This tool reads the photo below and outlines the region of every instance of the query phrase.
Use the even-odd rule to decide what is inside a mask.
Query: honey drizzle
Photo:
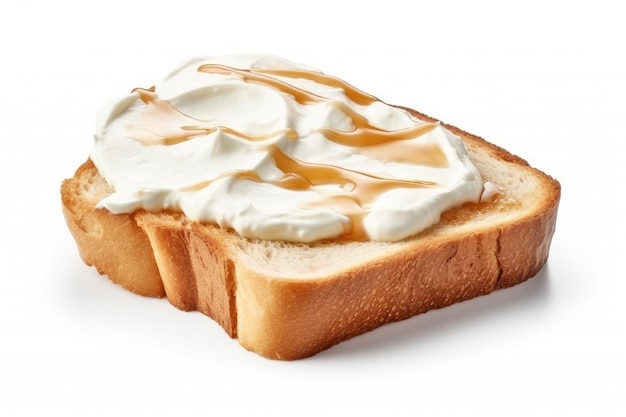
[[[184,191],[197,191],[208,186],[218,179],[230,176],[238,179],[270,184],[291,191],[299,191],[312,190],[316,187],[332,185],[338,187],[340,191],[322,191],[317,188],[320,198],[309,200],[303,208],[330,208],[351,218],[351,229],[344,233],[343,238],[356,240],[367,238],[363,225],[363,220],[368,212],[367,207],[375,201],[384,192],[397,188],[422,188],[434,186],[433,182],[417,180],[406,180],[381,177],[332,165],[306,162],[290,157],[283,152],[275,145],[270,145],[268,149],[274,163],[284,174],[281,178],[275,180],[263,179],[255,170],[248,170],[230,171],[213,180],[205,181],[181,190]]]
[[[306,70],[292,69],[255,69],[254,72],[261,74],[268,74],[293,78],[301,78],[310,80],[322,84],[337,88],[342,89],[347,97],[352,101],[360,105],[368,105],[379,100],[378,99],[362,91],[357,89],[348,83],[338,78],[321,73]]]
[[[404,129],[389,131],[372,125],[369,120],[342,102],[325,98],[289,84],[271,75],[307,79],[344,90],[347,97],[357,104],[366,105],[378,100],[337,78],[305,70],[282,70],[270,69],[258,70],[236,69],[221,65],[208,64],[198,67],[199,72],[237,75],[247,82],[262,84],[293,96],[296,101],[302,104],[327,101],[348,116],[353,121],[353,131],[344,131],[325,127],[317,131],[333,142],[353,148],[355,152],[386,161],[405,162],[434,167],[447,167],[449,162],[439,145],[412,141],[433,130],[438,125],[434,123],[423,123]],[[340,238],[356,240],[367,238],[363,223],[370,205],[383,193],[396,188],[421,188],[435,186],[436,183],[418,180],[403,180],[376,176],[332,165],[306,162],[288,156],[275,145],[268,145],[268,150],[276,167],[283,172],[283,177],[274,180],[262,178],[255,170],[238,170],[228,171],[216,178],[183,188],[182,192],[197,191],[208,186],[218,179],[230,176],[238,179],[270,184],[291,191],[301,191],[312,190],[316,187],[332,185],[338,187],[339,191],[315,188],[320,197],[307,202],[305,208],[330,208],[350,218],[351,222],[350,230],[346,230]],[[287,129],[260,136],[249,135],[224,126],[204,126],[196,120],[178,111],[167,102],[158,98],[153,89],[135,89],[146,106],[140,123],[135,122],[131,129],[134,138],[147,145],[157,144],[172,145],[219,130],[248,141],[261,141],[280,134],[286,134],[289,139],[297,139],[297,132]],[[151,128],[155,122],[163,131],[156,133]]]
[[[345,231],[341,238],[347,239],[358,240],[367,238],[363,222],[368,212],[368,208],[381,194],[396,188],[422,188],[436,185],[431,182],[417,180],[413,181],[388,178],[381,177],[331,165],[306,162],[292,158],[283,153],[279,148],[272,146],[270,151],[275,164],[281,171],[296,177],[298,182],[286,176],[278,182],[274,182],[275,185],[295,191],[312,188],[317,186],[334,185],[342,189],[341,191],[318,191],[320,198],[307,202],[304,208],[330,208],[350,218],[350,229]]]
[[[246,70],[238,69],[216,64],[206,64],[199,67],[198,71],[206,73],[229,74],[235,75],[247,82],[268,86],[293,96],[298,103],[303,104],[314,102],[322,102],[326,99],[322,97],[272,77],[260,74],[252,70]]]
[[[198,136],[207,135],[219,130],[236,137],[250,141],[262,141],[275,136],[284,135],[290,139],[297,139],[297,132],[292,129],[282,129],[267,135],[250,135],[222,125],[206,126],[194,119],[178,111],[166,101],[158,98],[152,89],[143,89],[137,88],[132,91],[139,94],[140,98],[146,106],[142,113],[142,123],[136,121],[128,126],[131,136],[145,145],[175,145]],[[162,130],[158,133],[153,130],[156,123]]]

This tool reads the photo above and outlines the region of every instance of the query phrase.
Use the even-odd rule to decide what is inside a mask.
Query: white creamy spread
[[[97,205],[115,214],[132,212],[138,209],[182,211],[188,218],[233,229],[243,237],[300,242],[337,238],[397,241],[416,234],[439,221],[441,212],[463,203],[479,201],[483,187],[481,176],[469,159],[467,151],[460,139],[438,124],[418,120],[404,110],[386,104],[338,79],[311,68],[273,56],[235,55],[188,60],[149,90],[136,89],[99,112],[91,160],[115,191]]]

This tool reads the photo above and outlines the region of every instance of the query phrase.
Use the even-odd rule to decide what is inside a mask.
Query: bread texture
[[[112,190],[89,159],[61,187],[63,211],[83,261],[126,289],[143,296],[166,297],[172,305],[184,311],[197,310],[217,321],[230,337],[237,338],[242,346],[267,358],[290,360],[308,357],[350,338],[383,325],[518,284],[536,275],[547,260],[555,227],[561,187],[556,180],[529,165],[526,161],[478,137],[451,126],[442,124],[462,138],[470,153],[470,158],[485,180],[496,184],[500,191],[493,200],[469,204],[446,211],[438,224],[415,236],[398,242],[346,241],[323,241],[311,244],[246,239],[229,230],[189,220],[181,212],[152,213],[140,210],[130,214],[113,214],[94,206]],[[433,121],[430,117],[408,109],[419,119]]]

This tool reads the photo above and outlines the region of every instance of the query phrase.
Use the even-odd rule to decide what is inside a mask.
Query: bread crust
[[[218,228],[212,226],[208,227],[196,222],[189,222],[182,215],[174,213],[164,213],[154,214],[143,211],[135,214],[136,222],[146,233],[152,245],[167,297],[171,304],[184,311],[197,310],[217,321],[232,338],[237,336],[237,313],[235,303],[235,277],[232,258],[221,232]]]
[[[76,242],[81,258],[87,265],[95,267],[100,274],[106,274],[111,281],[139,295],[155,297],[164,297],[165,293],[158,269],[154,258],[151,244],[143,230],[137,225],[133,214],[114,215],[105,210],[98,210],[94,207],[99,201],[89,197],[95,194],[97,196],[110,191],[90,160],[78,168],[73,178],[64,180],[61,187],[62,209],[67,224]]]
[[[389,323],[518,284],[537,274],[547,260],[551,241],[555,228],[561,186],[556,180],[529,166],[523,159],[462,130],[445,125],[462,138],[473,155],[513,167],[514,172],[533,181],[536,201],[517,215],[501,218],[499,214],[513,209],[496,204],[480,207],[465,207],[454,209],[437,225],[417,236],[392,246],[378,256],[333,270],[301,276],[275,272],[269,267],[259,268],[251,259],[250,250],[256,243],[215,226],[191,221],[178,212],[149,213],[141,210],[131,214],[113,215],[104,210],[95,209],[95,203],[110,192],[90,160],[79,168],[74,177],[63,182],[61,189],[64,214],[83,260],[113,281],[138,294],[159,297],[166,296],[173,305],[182,310],[198,310],[217,321],[231,337],[236,337],[242,346],[265,357],[288,360],[308,357],[350,338]],[[485,219],[477,227],[468,227],[483,210]],[[97,185],[96,191],[85,189],[85,177]],[[331,250],[342,242],[314,244]],[[425,115],[412,111],[417,117],[434,121]],[[92,198],[85,197],[86,191],[92,191]],[[295,244],[302,249],[307,244]],[[513,205],[527,202],[508,202]]]

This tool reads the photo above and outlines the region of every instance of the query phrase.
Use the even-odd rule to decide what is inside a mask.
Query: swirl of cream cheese
[[[437,222],[443,211],[466,202],[479,200],[483,187],[481,176],[469,159],[467,150],[459,138],[438,124],[418,120],[406,111],[386,104],[338,79],[311,68],[275,56],[259,55],[233,55],[220,57],[196,58],[185,62],[150,89],[137,89],[108,105],[98,113],[94,147],[90,156],[100,173],[115,191],[96,206],[117,214],[143,209],[150,211],[174,210],[183,212],[188,218],[232,229],[244,237],[297,242],[310,242],[334,238],[397,241],[416,234]]]

